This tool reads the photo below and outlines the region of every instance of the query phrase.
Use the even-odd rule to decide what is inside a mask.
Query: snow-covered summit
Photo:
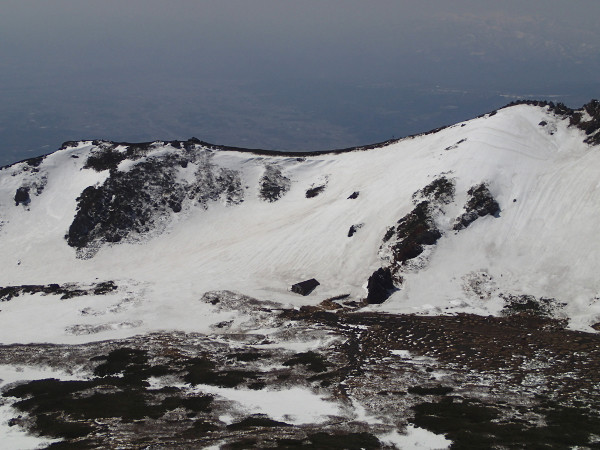
[[[53,154],[0,169],[0,287],[0,334],[0,342],[84,342],[160,330],[204,331],[229,320],[243,331],[243,319],[202,300],[209,292],[225,290],[283,305],[314,305],[336,296],[375,311],[434,314],[465,312],[506,315],[512,309],[531,307],[570,321],[570,327],[588,330],[600,320],[600,241],[597,237],[600,197],[599,104],[593,101],[577,112],[549,103],[518,104],[437,131],[374,146],[331,152],[290,154],[219,147],[198,141],[122,144],[103,141],[70,142]],[[320,283],[308,297],[289,291],[292,284],[314,278]]]

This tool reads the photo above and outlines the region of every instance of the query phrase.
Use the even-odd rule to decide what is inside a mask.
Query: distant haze
[[[64,140],[95,139],[138,141],[197,138],[219,144],[281,150],[314,150],[349,147],[417,133],[473,117],[519,98],[549,99],[575,107],[600,96],[600,2],[595,0],[459,1],[255,0],[132,0],[122,1],[52,0],[3,0],[0,15],[0,165],[56,150]]]

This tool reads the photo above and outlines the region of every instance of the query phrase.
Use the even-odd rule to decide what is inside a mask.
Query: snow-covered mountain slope
[[[530,308],[570,320],[569,326],[589,331],[600,319],[600,240],[597,233],[600,214],[598,104],[594,101],[578,112],[541,104],[519,104],[441,130],[364,149],[314,154],[290,154],[226,149],[196,141],[135,145],[85,141],[69,143],[53,154],[0,169],[0,283],[0,342],[81,342],[129,336],[157,330],[208,331],[216,324],[229,321],[228,330],[244,327],[244,312],[227,312],[206,301],[206,292],[226,290],[284,305],[314,305],[337,295],[358,303],[367,298],[367,310],[406,313],[446,313],[509,314],[511,309]],[[321,284],[307,297],[290,291],[292,284],[314,277]]]

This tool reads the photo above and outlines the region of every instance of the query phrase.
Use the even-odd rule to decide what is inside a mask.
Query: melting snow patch
[[[217,395],[240,404],[246,414],[266,414],[272,419],[293,424],[320,423],[327,421],[330,416],[340,415],[340,408],[336,403],[323,399],[309,390],[296,387],[286,390],[263,390],[259,391],[218,387],[206,385],[197,386],[199,392]]]
[[[396,431],[390,433],[379,437],[379,438],[384,444],[393,445],[400,449],[427,449],[431,450],[444,449],[448,449],[453,442],[440,435],[435,434],[425,429],[409,425],[406,430],[406,434],[401,434]]]

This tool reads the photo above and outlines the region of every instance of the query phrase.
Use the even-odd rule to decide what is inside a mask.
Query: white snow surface
[[[264,414],[272,419],[296,425],[308,423],[322,423],[328,420],[332,416],[339,416],[342,412],[337,402],[327,400],[322,398],[308,389],[298,387],[294,387],[284,390],[276,390],[266,389],[258,391],[256,390],[225,388],[207,385],[200,385],[195,388],[200,392],[212,394],[237,403],[236,412],[240,409],[246,414]],[[233,417],[222,416],[221,420],[225,422],[233,422]]]
[[[438,435],[427,430],[409,425],[406,430],[406,434],[401,434],[396,431],[378,437],[383,443],[394,446],[399,449],[413,449],[434,450],[447,449],[453,443],[442,435]]]
[[[56,342],[75,343],[124,337],[155,331],[215,332],[211,325],[233,319],[236,313],[220,311],[199,299],[208,291],[227,290],[285,306],[316,304],[329,297],[345,294],[356,300],[366,297],[365,285],[370,275],[384,264],[378,253],[386,230],[413,209],[412,194],[443,174],[456,181],[456,199],[437,217],[443,236],[429,253],[425,267],[406,273],[403,287],[382,305],[370,306],[369,310],[401,313],[448,314],[462,312],[497,314],[503,305],[500,293],[554,298],[567,304],[562,312],[573,328],[591,331],[590,325],[600,321],[600,242],[597,232],[600,215],[600,150],[583,143],[585,134],[543,107],[519,105],[430,134],[408,138],[378,149],[304,157],[268,156],[232,151],[211,151],[198,145],[198,152],[211,152],[214,165],[240,172],[245,200],[237,206],[214,202],[175,213],[164,232],[140,242],[106,245],[91,259],[79,259],[64,238],[76,212],[77,198],[87,186],[101,184],[110,174],[82,168],[94,145],[87,141],[47,156],[34,174],[22,163],[0,170],[0,286],[56,283],[114,281],[120,290],[105,296],[91,295],[64,300],[52,295],[22,295],[0,305],[0,343]],[[485,181],[502,209],[499,217],[484,216],[459,233],[452,231],[453,221],[462,213],[469,188]],[[291,189],[276,202],[266,202],[259,197],[259,180],[267,165],[276,165],[291,182]],[[29,206],[15,206],[14,195],[19,187],[42,175],[48,180],[40,195],[32,195]],[[291,284],[314,277],[321,283],[311,295],[303,297],[289,291]],[[486,276],[484,296],[469,287],[469,281]],[[305,198],[307,188],[326,183],[325,191],[313,198]],[[158,143],[149,156],[181,151]],[[352,238],[347,236],[350,225],[363,224]],[[118,168],[129,171],[136,162],[124,161]],[[180,179],[188,179],[195,168],[180,171]],[[538,124],[543,120],[552,125],[553,134]],[[357,199],[347,199],[355,190],[360,193]]]

